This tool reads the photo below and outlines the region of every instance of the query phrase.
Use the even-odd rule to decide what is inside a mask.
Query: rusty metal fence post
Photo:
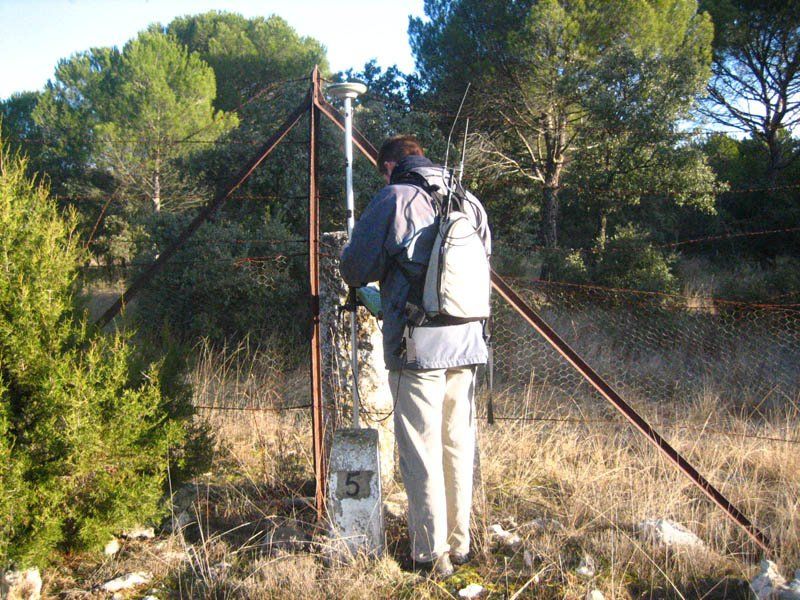
[[[325,513],[327,459],[324,441],[324,421],[322,391],[322,374],[320,332],[320,289],[319,266],[320,234],[318,172],[318,146],[320,123],[320,113],[314,100],[321,94],[319,70],[315,66],[311,79],[311,101],[309,105],[309,173],[308,184],[309,202],[308,219],[308,256],[311,322],[310,361],[310,374],[312,405],[312,439],[315,480],[315,503],[318,519],[324,519]]]

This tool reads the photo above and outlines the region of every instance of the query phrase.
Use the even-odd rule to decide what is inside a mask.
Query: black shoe
[[[465,564],[471,561],[473,557],[471,552],[463,553],[465,554],[450,551],[449,556],[451,563],[456,566],[460,566]]]
[[[415,572],[437,579],[445,579],[454,573],[454,569],[449,556],[446,552],[434,561],[425,562],[419,561],[413,561],[412,567]]]

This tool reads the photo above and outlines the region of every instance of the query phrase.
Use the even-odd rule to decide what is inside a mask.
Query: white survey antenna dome
[[[363,94],[367,91],[367,87],[365,84],[358,82],[344,82],[342,83],[335,83],[328,86],[327,91],[332,95],[339,98],[349,98],[353,99]]]

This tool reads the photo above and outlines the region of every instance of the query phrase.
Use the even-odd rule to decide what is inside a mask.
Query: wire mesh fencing
[[[724,405],[726,411],[757,416],[788,407],[797,414],[800,395],[800,310],[793,307],[728,302],[712,299],[526,279],[507,279],[512,286],[585,360],[631,404],[655,421],[676,425],[686,420],[688,407],[704,402],[712,408]],[[508,305],[495,299],[493,320],[494,378],[494,417],[500,419],[546,419],[610,420],[612,410],[580,374]]]

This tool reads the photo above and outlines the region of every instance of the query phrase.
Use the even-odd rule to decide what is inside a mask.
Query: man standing
[[[354,288],[379,280],[382,300],[384,356],[395,407],[394,418],[401,472],[409,501],[408,524],[414,568],[445,577],[453,572],[452,565],[467,562],[470,549],[469,529],[476,430],[474,400],[476,368],[488,359],[481,321],[460,322],[449,318],[418,319],[426,271],[437,234],[442,198],[447,196],[452,176],[426,158],[415,137],[403,135],[388,139],[379,150],[378,167],[387,184],[373,198],[356,225],[341,258],[341,275]],[[467,214],[488,255],[490,251],[490,234],[484,209],[474,196],[466,194],[463,211]]]

